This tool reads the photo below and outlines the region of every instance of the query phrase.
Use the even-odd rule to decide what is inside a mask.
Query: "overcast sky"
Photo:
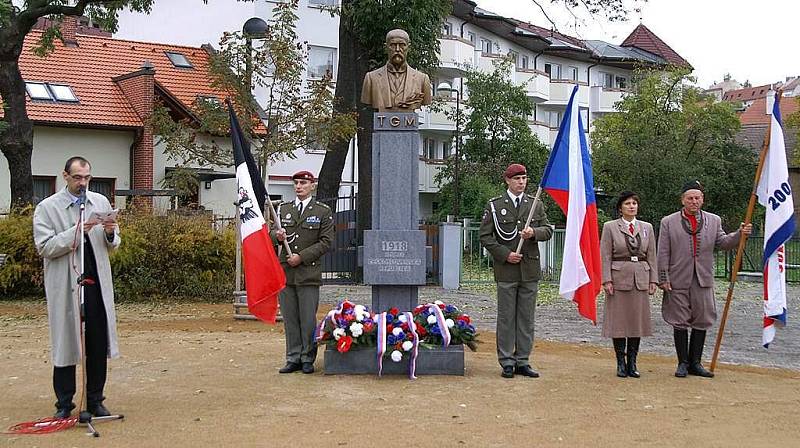
[[[765,84],[800,74],[800,59],[797,55],[798,32],[796,27],[800,26],[800,2],[784,0],[734,1],[726,0],[650,0],[646,3],[636,3],[642,7],[641,14],[632,13],[628,22],[613,25],[600,18],[593,18],[581,13],[577,22],[562,6],[549,5],[550,0],[540,0],[557,23],[559,31],[585,39],[597,39],[619,44],[641,20],[644,24],[693,65],[699,86],[706,87],[729,73],[740,82],[748,80],[754,85]],[[240,29],[244,19],[251,16],[254,10],[254,3],[241,3],[230,0],[212,0],[205,6],[198,0],[158,0],[150,16],[125,14],[121,17],[119,38],[196,45],[209,42],[216,45],[223,30]],[[476,0],[479,6],[499,14],[527,21],[545,27],[550,25],[532,0]]]
[[[616,44],[621,43],[640,21],[692,64],[699,85],[706,87],[715,81],[721,81],[724,74],[729,73],[741,83],[748,79],[754,86],[782,80],[786,77],[800,75],[800,60],[797,49],[800,21],[800,2],[783,0],[736,1],[724,0],[650,0],[646,3],[635,3],[642,8],[641,14],[631,13],[629,22],[611,24],[600,18],[594,20],[581,13],[578,23],[561,7],[547,5],[548,14],[556,21],[559,31],[585,39],[597,39]],[[532,0],[475,0],[480,7],[504,16],[512,17],[549,28],[549,23]],[[548,4],[551,0],[539,0],[543,4]]]

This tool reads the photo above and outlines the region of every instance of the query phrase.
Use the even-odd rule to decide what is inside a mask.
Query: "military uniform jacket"
[[[698,221],[697,250],[694,254],[692,237],[690,233],[691,225],[680,210],[663,218],[660,225],[658,244],[658,255],[659,283],[670,282],[673,289],[689,289],[692,281],[692,277],[696,273],[699,285],[703,287],[712,287],[714,283],[714,250],[732,250],[738,243],[740,235],[738,231],[726,235],[721,226],[721,220],[719,216],[701,210]]]
[[[541,274],[540,256],[537,241],[545,241],[550,239],[552,235],[552,229],[545,213],[543,204],[539,202],[536,207],[530,225],[535,231],[534,237],[524,241],[521,249],[522,261],[518,264],[511,264],[506,261],[509,254],[515,251],[520,238],[519,233],[524,227],[530,209],[534,202],[534,197],[524,193],[522,202],[517,210],[507,191],[502,196],[491,199],[485,208],[480,228],[480,242],[492,256],[495,281],[504,282],[538,281]]]
[[[651,224],[637,219],[632,235],[624,219],[620,218],[605,223],[602,230],[601,242],[602,278],[602,283],[613,282],[614,290],[627,291],[635,289],[642,291],[647,291],[650,283],[657,283],[656,256],[656,237]]]
[[[334,237],[333,215],[331,209],[326,205],[312,198],[308,205],[303,211],[302,215],[298,215],[294,201],[282,202],[277,210],[282,226],[286,233],[286,239],[293,252],[300,255],[302,262],[296,267],[289,266],[287,262],[288,257],[284,248],[280,253],[279,258],[286,274],[287,286],[303,286],[320,285],[322,269],[320,259],[330,248]],[[275,236],[274,227],[270,232],[277,253],[284,243],[279,243]]]

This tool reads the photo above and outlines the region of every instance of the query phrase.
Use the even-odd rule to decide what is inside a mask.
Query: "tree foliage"
[[[472,68],[466,73],[465,82],[469,95],[461,108],[461,118],[456,120],[457,111],[452,102],[437,102],[436,107],[445,109],[451,120],[460,122],[462,127],[459,131],[462,141],[458,163],[459,177],[458,193],[455,189],[454,179],[456,158],[452,156],[437,176],[441,189],[441,216],[451,213],[455,193],[459,194],[460,213],[461,217],[479,218],[488,199],[505,190],[503,175],[505,169],[511,162],[526,165],[531,186],[534,190],[548,157],[548,149],[531,131],[527,119],[533,112],[533,105],[527,96],[525,85],[518,85],[509,78],[508,74],[512,68],[511,60],[506,59],[495,64],[493,72],[483,72]]]
[[[790,165],[796,165],[800,164],[800,107],[799,110],[791,114],[785,118],[785,125],[790,132],[796,132],[796,139],[794,148],[791,148],[793,156]],[[781,101],[795,101],[800,105],[800,97],[795,98],[782,98]]]
[[[308,60],[308,45],[298,41],[296,30],[298,1],[294,0],[276,4],[266,34],[255,39],[240,32],[226,32],[220,42],[220,51],[212,55],[210,69],[213,87],[223,92],[233,100],[244,129],[255,143],[254,150],[265,174],[268,163],[287,157],[295,157],[294,152],[302,148],[324,147],[337,140],[348,141],[355,133],[355,115],[335,113],[333,109],[333,91],[330,72],[317,79],[310,79],[304,84],[303,80]],[[231,165],[231,153],[223,151],[213,142],[203,142],[198,136],[202,134],[220,135],[229,132],[228,113],[224,103],[201,100],[195,103],[195,116],[176,123],[164,109],[155,115],[154,129],[164,143],[167,156],[181,164],[218,165]],[[265,91],[267,96],[261,107],[252,100],[251,87]],[[265,120],[265,129],[259,116]]]
[[[673,71],[664,73],[640,73],[633,93],[625,97],[617,106],[619,113],[608,114],[595,121],[591,141],[596,186],[609,195],[615,195],[624,190],[636,191],[641,197],[640,217],[657,225],[662,217],[680,208],[679,196],[681,187],[688,179],[699,179],[705,186],[705,208],[720,215],[728,228],[736,227],[743,216],[752,185],[757,156],[753,151],[734,142],[734,136],[741,126],[731,104],[717,103],[687,84],[691,79],[686,71]]]

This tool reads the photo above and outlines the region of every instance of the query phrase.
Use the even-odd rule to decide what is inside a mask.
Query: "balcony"
[[[589,89],[588,84],[571,80],[551,79],[550,82],[550,96],[546,104],[557,105],[565,105],[569,102],[570,96],[576,83],[579,85],[579,90],[577,96],[578,105],[583,108],[589,108]]]
[[[476,66],[479,71],[486,73],[492,73],[495,69],[495,62],[500,62],[505,56],[499,54],[481,53],[479,58],[477,58],[477,62]],[[514,81],[514,76],[513,72],[507,73],[507,77],[510,81]]]
[[[517,68],[515,72],[515,81],[517,85],[521,85],[525,84],[527,95],[535,102],[543,102],[550,99],[550,77],[544,72],[534,70]]]
[[[454,36],[445,36],[439,39],[440,47],[440,52],[438,56],[439,62],[438,74],[447,78],[456,78],[463,77],[466,72],[467,66],[475,66],[475,49],[473,44],[467,40]]]
[[[528,124],[533,134],[536,135],[540,142],[541,142],[546,146],[551,147],[553,141],[550,137],[550,130],[549,126],[545,123],[540,121],[528,120]]]
[[[449,119],[447,115],[449,111],[454,109],[456,104],[454,99],[443,99],[444,103],[444,109],[435,111],[428,107],[423,107],[417,112],[419,117],[419,129],[423,130],[448,131],[453,132],[455,131],[455,121]],[[462,119],[464,116],[464,109],[462,105]]]
[[[625,89],[613,88],[598,86],[591,87],[590,98],[591,102],[590,109],[593,113],[600,113],[615,112],[617,111],[614,106],[617,102],[621,101],[627,92]]]

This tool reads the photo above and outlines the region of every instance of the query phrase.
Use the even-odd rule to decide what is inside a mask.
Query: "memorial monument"
[[[374,107],[372,151],[372,229],[364,231],[363,263],[364,283],[372,285],[372,311],[378,313],[394,307],[402,311],[412,311],[418,304],[418,287],[426,283],[427,250],[425,231],[419,230],[418,153],[420,142],[417,109],[432,103],[431,86],[429,76],[409,66],[405,59],[411,42],[406,31],[396,28],[386,34],[386,48],[388,59],[386,65],[368,73],[364,79],[361,101]],[[416,371],[421,374],[441,374],[464,375],[463,346],[459,345],[437,350],[420,350]],[[374,373],[375,357],[372,351],[360,355],[350,352],[343,357],[334,350],[327,350],[325,358],[325,372],[329,374],[346,373]],[[384,363],[384,373],[401,373],[404,369]]]

